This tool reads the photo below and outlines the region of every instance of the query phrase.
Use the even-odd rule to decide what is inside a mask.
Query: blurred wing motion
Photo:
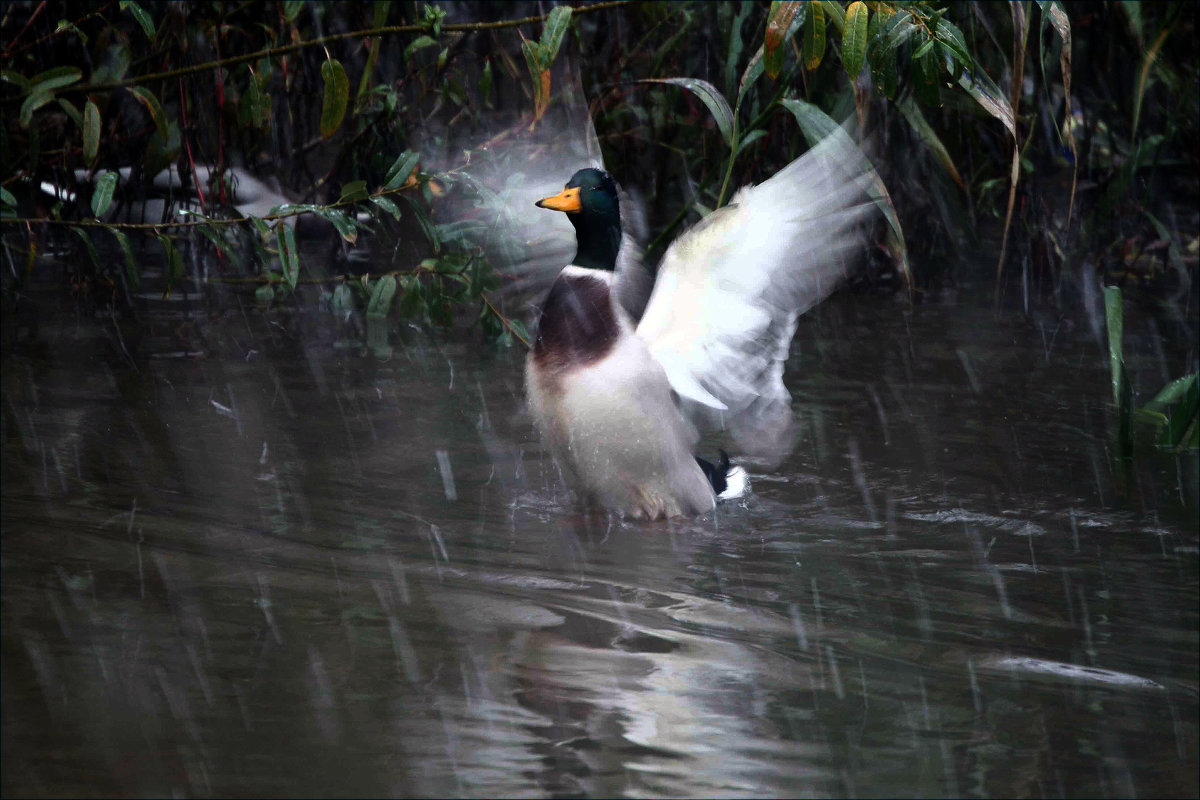
[[[741,452],[771,461],[784,457],[791,444],[790,396],[782,381],[783,368],[798,317],[830,293],[843,280],[863,246],[863,221],[874,207],[867,198],[868,163],[852,140],[839,128],[800,158],[762,184],[741,189],[729,205],[714,212],[674,242],[661,262],[654,288],[637,332],[663,367],[687,414],[702,428],[727,428]]]

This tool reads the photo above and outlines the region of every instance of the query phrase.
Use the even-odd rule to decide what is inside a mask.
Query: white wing
[[[838,130],[763,184],[742,189],[727,207],[715,211],[674,242],[661,263],[654,290],[636,332],[649,346],[687,410],[701,425],[728,428],[740,450],[770,459],[782,457],[790,447],[790,396],[782,382],[783,367],[798,317],[826,296],[842,281],[863,248],[862,222],[874,208],[867,198],[868,166],[863,155],[843,131]]]

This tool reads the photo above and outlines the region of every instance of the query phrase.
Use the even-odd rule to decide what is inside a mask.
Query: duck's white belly
[[[540,368],[531,356],[527,366],[527,385],[530,408],[536,426],[575,487],[611,509],[636,517],[653,518],[704,513],[716,504],[711,487],[692,455],[697,435],[679,413],[662,367],[651,357],[644,343],[622,325],[623,330],[610,352],[588,364],[554,369]]]

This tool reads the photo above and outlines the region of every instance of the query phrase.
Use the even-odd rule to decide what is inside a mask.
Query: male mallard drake
[[[536,201],[539,207],[565,212],[576,230],[578,252],[553,284],[542,305],[535,340],[526,365],[527,392],[533,421],[567,478],[582,494],[621,514],[650,519],[708,512],[729,481],[744,481],[744,471],[728,469],[727,457],[716,467],[694,457],[698,426],[725,429],[739,448],[751,455],[781,458],[790,446],[790,396],[782,382],[783,367],[798,316],[833,290],[861,244],[860,223],[871,206],[865,201],[865,160],[843,132],[837,131],[763,184],[739,190],[729,205],[717,210],[675,240],[665,254],[643,315],[636,321],[619,301],[614,276],[622,246],[620,205],[614,181],[600,169],[580,169],[559,194]]]

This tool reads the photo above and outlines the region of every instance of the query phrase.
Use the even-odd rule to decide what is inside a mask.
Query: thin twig
[[[92,92],[109,91],[150,82],[219,69],[268,58],[287,55],[312,47],[323,47],[330,43],[351,39],[374,37],[386,35],[429,32],[429,26],[420,24],[389,26],[335,34],[279,47],[269,48],[246,54],[118,81],[95,84],[82,84],[63,88],[60,92]],[[543,22],[550,16],[548,14],[507,21],[450,24],[441,26],[442,32],[464,32],[499,29]],[[572,9],[574,14],[587,13],[625,5],[634,0],[608,0]]]

